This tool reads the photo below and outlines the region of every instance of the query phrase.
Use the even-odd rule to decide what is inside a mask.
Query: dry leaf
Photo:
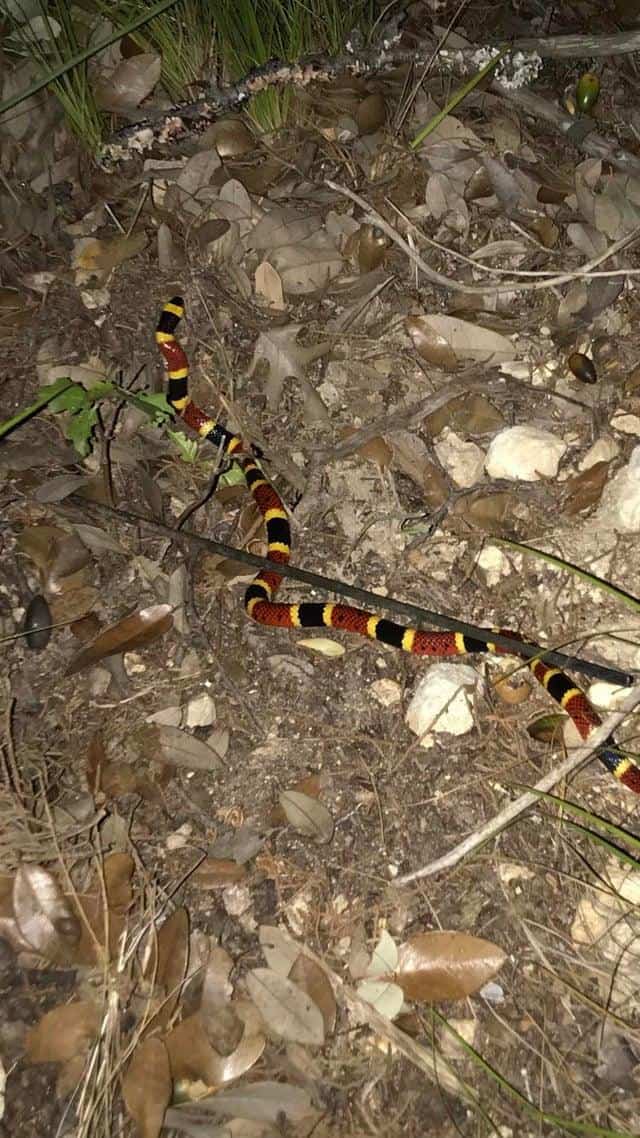
[[[93,93],[101,109],[115,114],[134,109],[150,95],[160,78],[162,60],[160,56],[149,52],[143,52],[118,63],[108,77],[99,80],[94,84]]]
[[[180,728],[166,725],[150,725],[144,732],[144,738],[155,745],[157,753],[155,757],[164,762],[192,770],[213,771],[220,767],[220,755],[203,741]]]
[[[105,891],[108,908],[111,913],[123,916],[130,908],[133,900],[132,887],[132,879],[134,867],[133,858],[129,854],[122,852],[113,852],[105,858],[103,867]]]
[[[24,864],[19,867],[15,876],[13,891],[13,910],[20,934],[30,947],[43,958],[56,962],[70,962],[80,939],[80,928],[78,919],[56,880],[49,871],[38,865]]]
[[[74,244],[72,259],[73,268],[80,271],[81,275],[104,275],[124,262],[140,253],[147,246],[147,237],[145,231],[138,231],[129,236],[123,235],[105,239],[89,238],[78,238]]]
[[[164,1044],[159,1038],[148,1038],[136,1046],[130,1063],[123,1080],[122,1091],[124,1100],[128,1113],[137,1125],[139,1138],[158,1138],[164,1122],[165,1113],[171,1098],[172,1084],[168,1054]]]
[[[323,1015],[311,998],[299,987],[290,980],[267,968],[259,968],[251,971],[246,978],[247,988],[267,1027],[276,1036],[295,1042],[312,1045],[322,1045],[325,1036]]]
[[[392,1020],[399,1014],[404,1002],[404,994],[401,988],[395,983],[389,980],[366,980],[356,986],[358,995],[372,1005],[377,1011],[388,1019]]]
[[[437,1002],[464,998],[476,992],[497,973],[506,958],[506,953],[495,944],[469,934],[454,932],[432,932],[417,934],[399,947],[399,964],[394,979],[402,989],[406,998],[423,1002]]]
[[[221,1056],[214,1050],[208,1037],[203,1020],[198,1012],[185,1019],[168,1033],[165,1039],[173,1080],[200,1080],[208,1086],[218,1085],[220,1081]]]
[[[194,885],[201,889],[212,889],[223,888],[228,885],[236,883],[244,879],[247,875],[247,869],[232,859],[218,858],[207,858],[198,865],[191,878]]]
[[[210,1115],[227,1115],[236,1119],[245,1119],[269,1123],[282,1129],[284,1125],[290,1133],[308,1133],[307,1129],[300,1131],[291,1129],[298,1123],[302,1123],[315,1116],[308,1090],[280,1082],[262,1081],[220,1091],[216,1095],[199,1100],[196,1104],[171,1109],[167,1114],[167,1124],[182,1130],[185,1119],[191,1119],[204,1124],[205,1129],[200,1131],[204,1137],[210,1124]],[[247,1134],[247,1131],[234,1126],[233,1135]]]
[[[330,1035],[335,1027],[337,1008],[332,988],[326,974],[318,964],[305,955],[301,953],[296,960],[289,974],[289,979],[305,992],[320,1010],[323,1017],[325,1036]]]
[[[343,258],[326,233],[320,231],[310,238],[296,245],[280,246],[271,252],[270,261],[280,277],[284,292],[289,295],[300,296],[312,294],[326,288],[330,281],[343,270]]]
[[[269,307],[277,311],[282,311],[286,309],[284,298],[281,278],[271,264],[267,261],[263,261],[255,270],[254,277],[256,295],[266,302]]]
[[[162,604],[139,610],[100,632],[96,638],[82,648],[69,663],[65,674],[69,676],[110,656],[134,650],[148,645],[171,629],[173,622],[170,605]]]
[[[299,832],[321,843],[328,843],[333,836],[334,824],[332,817],[327,807],[316,799],[297,791],[290,790],[281,792],[279,799],[279,803],[289,823]]]
[[[284,932],[275,926],[261,926],[259,930],[259,938],[263,953],[270,969],[282,977],[287,977],[299,954],[298,948]]]
[[[328,658],[338,658],[343,656],[346,651],[345,647],[337,642],[328,638],[320,637],[313,637],[304,639],[297,641],[297,645]]]
[[[468,360],[473,362],[494,365],[514,359],[518,351],[509,339],[494,331],[451,316],[436,314],[408,317],[405,324],[420,355],[429,362],[452,371],[460,361]]]
[[[94,1001],[84,1000],[56,1007],[44,1015],[37,1025],[28,1032],[25,1052],[32,1063],[49,1062],[66,1062],[85,1052],[98,1033],[102,1016]]]
[[[564,512],[570,516],[574,516],[581,512],[594,506],[599,502],[607,482],[610,465],[609,461],[600,461],[582,472],[571,477],[566,484],[564,504]]]
[[[271,329],[260,334],[256,343],[250,370],[250,374],[254,373],[260,360],[265,359],[269,366],[269,376],[266,386],[266,393],[268,404],[271,409],[276,409],[280,401],[285,380],[290,377],[300,380],[305,379],[305,371],[309,364],[327,352],[332,347],[328,340],[312,347],[304,347],[296,341],[303,324],[288,324],[283,327]]]
[[[145,964],[144,973],[147,977],[154,976],[156,983],[162,986],[167,994],[175,995],[176,1000],[181,986],[185,978],[188,958],[189,940],[189,920],[187,912],[183,907],[173,912],[156,933],[151,942],[151,948],[148,962]]]

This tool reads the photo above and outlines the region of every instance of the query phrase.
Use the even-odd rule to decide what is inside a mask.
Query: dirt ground
[[[183,529],[258,554],[266,550],[260,519],[240,481],[210,489],[217,463],[211,447],[186,462],[171,437],[123,397],[101,403],[88,456],[80,458],[65,435],[71,415],[44,408],[0,442],[4,728],[1,859],[0,1050],[8,1081],[0,1138],[103,1133],[152,1135],[160,1089],[139,1105],[139,1086],[163,1086],[157,1048],[169,1048],[173,1105],[227,1088],[281,1083],[284,1115],[244,1107],[179,1124],[169,1115],[165,1133],[314,1136],[633,1134],[640,1133],[636,798],[594,759],[455,867],[398,888],[392,882],[449,852],[564,759],[555,704],[525,670],[495,686],[517,660],[480,654],[450,664],[473,666],[472,725],[457,735],[434,726],[423,746],[404,718],[418,684],[435,662],[329,629],[263,629],[247,620],[241,600],[252,571],[166,532],[194,504]],[[3,418],[13,416],[59,375],[160,393],[165,373],[152,337],[160,309],[176,293],[186,298],[179,335],[190,360],[193,399],[261,447],[265,470],[291,512],[293,564],[389,596],[634,672],[639,665],[637,614],[616,595],[501,541],[516,539],[640,595],[637,533],[612,524],[614,479],[626,469],[640,433],[635,277],[613,299],[589,294],[589,308],[567,316],[567,285],[495,296],[494,285],[521,272],[573,271],[588,258],[571,225],[611,243],[623,233],[595,211],[616,171],[577,168],[589,159],[516,106],[476,93],[453,112],[470,150],[501,162],[514,150],[528,179],[507,211],[497,176],[480,197],[462,191],[462,173],[426,190],[439,168],[428,149],[411,153],[391,127],[406,75],[351,84],[306,106],[304,122],[218,166],[196,211],[180,195],[140,198],[140,172],[95,173],[53,191],[55,219],[47,236],[11,239],[2,251]],[[502,956],[465,998],[411,999],[387,1032],[334,987],[338,1018],[325,1005],[322,1044],[283,1028],[261,1004],[262,1025],[243,1036],[263,1039],[235,1082],[205,1078],[195,1025],[173,1046],[168,1034],[192,1015],[206,1021],[208,1046],[234,1056],[205,975],[236,1018],[253,997],[247,977],[265,967],[261,928],[280,926],[354,992],[383,933],[399,946],[424,933],[448,931],[480,938]],[[286,227],[295,217],[335,236],[343,266],[321,287],[285,292],[282,305],[256,287],[256,270],[270,252],[252,247],[248,234],[272,208]],[[566,444],[556,472],[534,480],[479,473],[463,487],[448,457],[473,442],[483,457],[501,431],[524,423],[546,431]],[[326,187],[327,178],[350,188],[403,234],[408,216],[438,247],[411,238],[431,267],[447,276],[488,286],[474,299],[434,287],[391,240],[372,269],[358,206]],[[452,362],[426,343],[423,317],[444,313],[512,340],[520,369],[486,363],[465,344]],[[597,61],[603,72],[597,130],[636,153],[636,136],[623,111],[637,84],[632,56]],[[128,615],[171,605],[173,626],[145,643],[140,620],[128,649],[66,672],[84,642]],[[70,226],[106,201],[110,208],[90,235],[115,262],[89,271]],[[45,595],[55,628],[46,647],[31,651],[20,632],[26,606],[35,594]],[[193,238],[221,197],[235,230],[231,252]],[[539,93],[555,101],[585,68],[571,59],[547,61]],[[142,958],[169,914],[184,910],[189,932],[159,949],[154,972]],[[92,1028],[63,1022],[33,1038],[46,1013],[81,1001],[92,1006]],[[383,123],[369,134],[344,125],[371,93],[384,99]],[[581,383],[565,364],[573,350],[596,360],[597,383]],[[117,900],[105,858],[127,858],[126,900]],[[602,470],[580,466],[594,442],[615,442]],[[252,179],[273,153],[282,159],[278,178],[254,190]],[[589,12],[574,5],[554,32],[581,31]],[[442,106],[453,80],[432,75],[426,94]],[[278,599],[319,600],[321,595],[290,580]],[[472,5],[463,22],[475,42],[487,11]],[[452,385],[468,384],[462,397],[414,410]],[[112,921],[109,935],[83,902],[94,894]],[[368,445],[344,454],[349,432],[369,426]],[[631,176],[614,201],[627,200],[636,226],[636,181]],[[189,984],[171,983],[171,958],[183,953]],[[639,270],[633,246],[603,267]],[[483,260],[501,273],[478,275],[470,256],[495,242]],[[122,233],[143,235],[140,249],[112,252]],[[423,89],[409,119],[410,128],[430,117]],[[170,261],[157,259],[162,226],[171,231]],[[299,1116],[286,1103],[290,1087],[307,1097]],[[619,735],[633,754],[635,729],[630,716]],[[311,140],[313,159],[300,171],[295,158]],[[138,1060],[144,1076],[123,1085],[123,1075]],[[224,950],[229,968],[223,981],[214,951]],[[278,262],[281,280],[291,279],[289,254]],[[294,816],[287,791],[307,795]]]

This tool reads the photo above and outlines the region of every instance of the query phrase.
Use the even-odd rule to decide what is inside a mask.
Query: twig
[[[605,251],[572,272],[535,281],[526,281],[512,280],[498,285],[494,284],[469,285],[443,275],[430,267],[415,249],[363,198],[352,190],[330,180],[326,180],[325,184],[334,191],[350,199],[364,211],[363,222],[381,229],[407,256],[431,282],[448,290],[477,295],[496,295],[516,292],[537,291],[559,286],[585,277],[600,264],[640,237],[640,226],[611,245]]]
[[[577,58],[600,57],[618,54],[625,54],[640,51],[640,30],[610,34],[580,35],[576,34],[539,38],[530,37],[517,40],[510,46],[512,51],[534,52],[545,58]]]
[[[630,687],[637,677],[613,668],[520,640],[516,633],[499,632],[471,625],[459,619],[390,597],[380,595],[336,579],[256,555],[186,530],[181,530],[179,537],[199,547],[259,569],[270,568],[280,577],[297,580],[326,592],[333,592],[350,598],[367,605],[375,610],[383,609],[411,619],[414,624],[429,624],[452,631],[456,631],[483,644],[492,643],[501,649],[527,660],[535,658],[569,671],[575,670],[620,686]],[[111,514],[125,523],[137,526],[142,523],[174,539],[178,536],[171,527],[135,511],[115,508],[101,501],[88,501],[73,494],[67,497],[85,510],[90,507]]]
[[[465,839],[446,854],[418,869],[395,879],[391,883],[394,887],[399,888],[457,865],[462,859],[498,834],[523,813],[539,801],[539,794],[549,792],[557,783],[577,769],[604,744],[630,713],[640,705],[640,685],[636,685],[628,694],[619,710],[610,714],[590,736],[588,742],[572,751],[570,755],[537,783],[532,790],[526,792],[502,810],[496,816]]]

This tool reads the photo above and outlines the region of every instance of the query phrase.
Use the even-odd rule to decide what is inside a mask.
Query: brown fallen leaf
[[[318,800],[298,791],[283,791],[279,797],[279,804],[282,809],[289,824],[301,833],[312,838],[319,843],[326,843],[331,840],[334,830],[334,821],[327,807]]]
[[[165,1040],[173,1080],[199,1080],[209,1087],[220,1084],[221,1057],[214,1049],[208,1037],[203,1019],[198,1012],[185,1019],[168,1033]]]
[[[399,947],[399,962],[394,978],[408,999],[424,1002],[437,1002],[464,998],[476,992],[496,974],[506,959],[506,953],[494,943],[465,933],[454,931],[450,932],[431,932],[416,934]]]
[[[206,858],[198,866],[194,872],[191,879],[196,887],[205,890],[224,888],[228,885],[233,884],[244,879],[247,875],[247,869],[232,859],[224,858]]]
[[[600,461],[582,472],[571,477],[566,484],[564,503],[564,512],[570,516],[573,516],[596,505],[600,500],[608,479],[610,465],[609,461]]]
[[[106,898],[109,912],[123,916],[130,908],[133,900],[132,885],[134,862],[130,854],[123,852],[113,852],[105,858],[103,868]]]
[[[105,629],[73,657],[67,667],[65,675],[70,676],[98,662],[106,657],[130,651],[148,645],[171,629],[173,622],[170,605],[162,604],[137,611]]]
[[[527,726],[527,732],[531,738],[538,742],[555,745],[562,739],[564,727],[569,717],[558,712],[552,712],[537,718]]]
[[[163,1125],[165,1113],[171,1099],[172,1083],[169,1059],[166,1046],[159,1038],[147,1038],[135,1048],[132,1058],[123,1080],[122,1091],[125,1104],[129,1115],[137,1125],[139,1138],[158,1138]]]
[[[309,996],[321,1011],[324,1023],[325,1036],[331,1035],[335,1027],[337,1010],[336,1002],[331,985],[323,969],[307,956],[301,953],[295,962],[289,973],[289,978]]]
[[[88,1047],[97,1035],[100,1027],[101,1015],[96,1003],[89,1000],[83,1000],[56,1007],[44,1015],[37,1025],[27,1033],[26,1053],[32,1063],[49,1062],[67,1062],[86,1052]]]
[[[145,963],[144,977],[154,981],[154,985],[160,987],[168,997],[159,1015],[159,1023],[168,1023],[180,997],[181,990],[187,971],[189,944],[189,918],[186,909],[181,908],[174,911],[150,939],[148,956]]]

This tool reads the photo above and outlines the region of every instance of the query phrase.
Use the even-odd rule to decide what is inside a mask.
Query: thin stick
[[[89,502],[77,495],[69,495],[69,499],[86,510],[88,506],[113,515],[125,523],[138,526],[141,522],[174,539],[181,539],[207,550],[258,569],[270,568],[281,577],[297,580],[326,592],[332,592],[349,597],[376,610],[382,608],[410,619],[419,625],[426,623],[451,631],[457,631],[484,644],[491,643],[523,659],[539,659],[568,671],[577,670],[587,675],[627,688],[637,679],[635,675],[524,641],[513,635],[469,624],[455,617],[431,611],[413,604],[377,594],[339,580],[253,554],[186,530],[177,531],[173,528],[135,511],[119,509],[100,501]]]
[[[325,184],[334,191],[350,199],[364,211],[365,215],[363,221],[380,229],[395,243],[432,283],[449,290],[467,294],[496,295],[516,292],[535,291],[556,287],[585,277],[600,264],[640,237],[640,226],[611,245],[602,253],[572,272],[534,281],[511,280],[498,285],[494,284],[468,285],[439,273],[428,265],[416,250],[363,198],[350,189],[327,179]]]
[[[462,859],[496,836],[519,816],[539,801],[539,794],[549,792],[556,784],[583,764],[604,744],[630,713],[640,705],[640,685],[636,685],[628,694],[619,711],[611,713],[590,736],[588,742],[572,751],[568,757],[540,780],[531,791],[526,792],[507,806],[488,822],[466,838],[446,854],[418,869],[395,879],[391,883],[394,887],[399,888],[457,865]]]

